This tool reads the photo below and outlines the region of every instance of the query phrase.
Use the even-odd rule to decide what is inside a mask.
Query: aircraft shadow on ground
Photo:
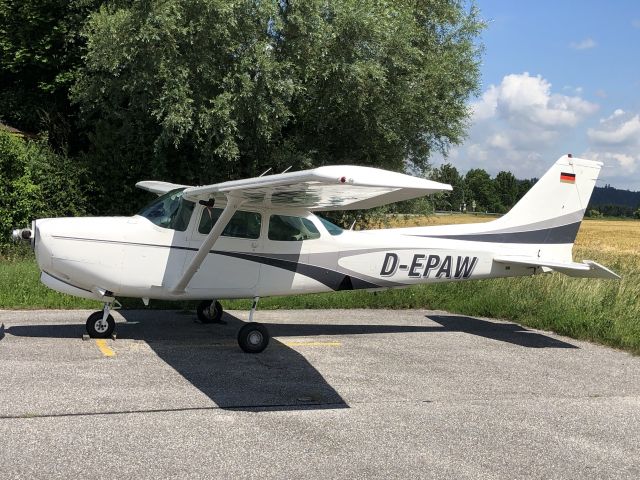
[[[494,322],[466,316],[452,315],[432,315],[426,317],[443,326],[443,331],[454,332],[463,332],[524,347],[533,348],[562,348],[575,349],[579,347],[544,334],[529,330],[517,324],[513,323]]]
[[[226,313],[223,317],[227,325],[196,323],[194,313],[167,312],[148,310],[126,311],[121,309],[120,313],[128,322],[117,324],[117,339],[114,343],[114,349],[118,353],[118,342],[128,340],[145,342],[160,358],[221,408],[226,409],[258,411],[275,410],[296,410],[348,408],[346,402],[302,354],[272,338],[269,347],[261,354],[245,354],[238,346],[236,336],[244,321]],[[45,324],[41,325],[19,325],[6,328],[6,333],[14,336],[80,339],[85,332],[84,324]]]
[[[244,354],[236,344],[236,334],[244,322],[228,313],[224,315],[227,325],[206,325],[193,322],[194,313],[165,312],[149,310],[119,311],[128,323],[118,323],[118,340],[143,340],[161,359],[222,408],[240,410],[283,410],[348,408],[347,404],[316,368],[300,353],[273,338],[268,349],[260,354]],[[471,317],[451,315],[433,315],[426,317],[440,325],[370,325],[354,324],[339,325],[264,323],[273,337],[301,337],[406,333],[429,333],[462,332],[530,348],[578,348],[573,345],[527,329],[513,323],[496,323]],[[5,333],[23,337],[80,338],[85,331],[84,324],[10,326]]]
[[[409,333],[422,333],[461,332],[530,348],[579,348],[573,345],[540,333],[534,332],[516,324],[490,321],[467,316],[449,315],[431,315],[426,317],[442,326],[399,325],[361,325],[357,324],[339,325],[304,324],[265,324],[273,336],[281,337],[286,336],[356,335],[361,334]]]

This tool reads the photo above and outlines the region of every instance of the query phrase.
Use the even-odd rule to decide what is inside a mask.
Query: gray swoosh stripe
[[[487,231],[481,233],[507,233],[540,230],[563,226],[575,223],[576,222],[581,222],[584,216],[584,211],[580,210],[575,212],[529,224],[496,229]],[[487,226],[491,225],[491,222],[487,224]]]
[[[537,230],[513,232],[497,232],[475,233],[452,235],[410,235],[420,237],[483,242],[504,243],[541,244],[565,244],[574,242],[581,223],[582,222],[576,222],[567,225]]]

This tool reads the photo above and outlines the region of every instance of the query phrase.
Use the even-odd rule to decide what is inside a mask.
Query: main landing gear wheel
[[[251,322],[243,326],[238,333],[238,342],[242,350],[247,353],[261,353],[268,345],[270,337],[268,332],[265,326],[259,323]]]
[[[211,300],[205,300],[200,303],[197,308],[197,316],[199,320],[203,323],[215,323],[224,324],[228,323],[222,319],[223,312],[223,308],[220,302]]]
[[[86,328],[87,332],[91,338],[109,338],[113,333],[115,329],[115,322],[113,318],[110,314],[107,316],[106,321],[103,321],[103,311],[98,311],[91,314],[88,318],[86,324]]]

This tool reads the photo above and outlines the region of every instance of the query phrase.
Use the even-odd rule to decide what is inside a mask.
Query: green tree
[[[465,185],[469,194],[469,198],[467,198],[467,207],[470,211],[472,203],[475,200],[475,211],[484,211],[495,212],[500,210],[500,203],[498,195],[496,191],[495,185],[490,176],[484,169],[470,169],[465,176]]]
[[[517,180],[518,190],[516,202],[520,200],[531,188],[536,182],[537,184],[538,179],[534,178],[533,179]]]
[[[85,182],[84,172],[80,169],[67,157],[53,152],[48,145],[46,138],[30,141],[0,130],[0,246],[9,242],[10,235],[12,228],[29,226],[31,221],[36,218],[80,215],[84,213],[86,205],[84,188]]]
[[[437,194],[435,200],[437,209],[453,211],[461,211],[465,202],[464,180],[456,168],[449,163],[445,163],[434,170],[431,176],[433,180],[451,185],[454,189],[450,192]]]
[[[516,203],[518,196],[518,182],[514,175],[510,172],[502,171],[497,174],[495,180],[496,192],[498,196],[499,206],[498,212],[503,213],[509,210]]]
[[[206,183],[259,174],[268,167],[297,169],[328,163],[354,163],[403,170],[408,165],[423,171],[432,150],[443,151],[462,139],[468,114],[467,98],[478,89],[479,48],[475,43],[483,25],[474,8],[456,0],[346,0],[339,2],[285,0],[270,2],[211,0],[160,1],[111,2],[92,15],[86,29],[88,52],[72,94],[92,132],[89,157],[101,182],[96,193],[113,212],[130,206],[133,182],[145,176],[187,183]]]

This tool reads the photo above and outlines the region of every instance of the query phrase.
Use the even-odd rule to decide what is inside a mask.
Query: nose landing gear
[[[86,328],[87,332],[91,338],[110,338],[115,329],[115,322],[113,318],[110,314],[111,304],[105,303],[103,311],[98,311],[91,314],[86,321]]]

